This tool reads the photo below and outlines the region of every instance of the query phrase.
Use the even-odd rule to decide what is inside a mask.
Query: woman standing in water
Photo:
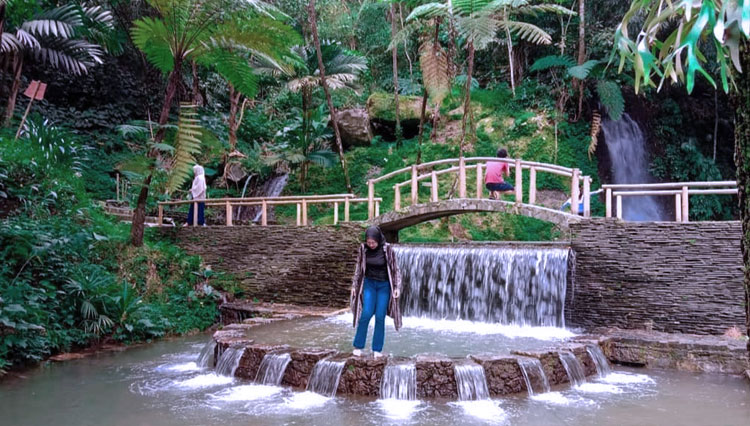
[[[399,304],[399,300],[401,289],[401,277],[397,264],[393,248],[385,242],[385,237],[378,226],[371,226],[366,231],[366,242],[360,246],[350,297],[350,304],[353,315],[356,332],[353,343],[355,356],[361,356],[365,345],[367,332],[371,318],[375,315],[375,326],[372,342],[373,356],[378,357],[382,356],[385,334],[385,315],[393,317],[395,329],[399,330],[401,326],[401,316]]]

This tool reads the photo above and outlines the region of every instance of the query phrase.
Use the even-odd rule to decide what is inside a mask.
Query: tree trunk
[[[194,105],[201,106],[203,105],[203,97],[200,91],[199,80],[197,69],[197,65],[195,61],[191,61],[192,73],[192,101]]]
[[[428,93],[426,89],[424,89],[423,97],[421,106],[420,117],[419,131],[418,138],[418,147],[416,163],[421,164],[422,148],[423,136],[424,124],[426,120],[426,109],[428,98]],[[433,54],[437,51],[440,23],[439,17],[435,22],[435,30],[432,49],[433,49]],[[433,122],[435,122],[435,117],[433,117]],[[433,125],[433,133],[434,131],[434,123]]]
[[[579,0],[579,23],[578,46],[578,56],[577,61],[578,65],[582,65],[586,59],[585,30],[585,0]],[[577,121],[582,115],[584,91],[584,85],[583,81],[579,80],[576,83],[578,90],[578,107],[576,117]]]
[[[136,247],[139,247],[143,245],[143,241],[145,224],[145,207],[149,192],[149,188],[153,175],[149,174],[142,184],[137,202],[137,206],[133,214],[131,229],[131,244]]]
[[[14,77],[12,82],[9,94],[4,122],[4,126],[9,126],[12,119],[17,99],[18,92],[20,88],[24,57],[22,52],[18,52],[14,56],[12,63],[12,69],[11,71]]]
[[[718,89],[715,89],[714,103],[715,115],[715,119],[713,137],[713,162],[716,162],[717,151],[718,135],[719,116],[718,93]]]
[[[737,90],[734,97],[735,109],[735,159],[737,171],[737,179],[739,206],[742,229],[741,247],[744,266],[743,279],[744,293],[744,305],[746,317],[746,331],[750,336],[750,197],[750,76],[747,72],[736,74]],[[750,47],[747,41],[743,41],[741,47],[740,61],[744,70],[750,69]],[[750,341],[748,341],[748,357],[750,360]]]
[[[460,146],[460,158],[463,158],[463,154],[466,138],[467,140],[467,120],[471,113],[471,108],[470,104],[471,100],[471,88],[474,57],[474,50],[473,41],[469,41],[468,48],[469,52],[467,62],[468,62],[467,79],[465,89],[465,99],[462,123],[462,136]]]
[[[399,94],[398,72],[397,51],[397,47],[394,43],[392,50],[392,66],[394,90],[395,113],[396,127],[395,131],[396,137],[396,146],[400,148],[402,141],[402,133],[400,121]],[[392,44],[397,32],[395,9],[395,5],[392,1],[390,8],[391,16],[391,28]]]
[[[172,103],[176,94],[182,75],[181,71],[182,63],[178,61],[169,75],[167,85],[165,92],[165,96],[163,105],[158,123],[160,127],[155,136],[155,142],[162,142],[164,138],[166,129],[163,126],[167,124]]]
[[[348,192],[352,193],[352,188],[343,149],[336,111],[334,107],[328,86],[326,80],[321,48],[317,28],[317,21],[315,9],[315,0],[310,0],[308,7],[308,11],[310,19],[311,29],[314,44],[316,49],[321,83],[331,115],[331,120],[334,128],[335,138]]]
[[[506,9],[504,9],[503,16],[506,23],[505,27],[506,31],[508,51],[509,62],[510,74],[510,78],[512,93],[513,97],[515,97],[515,85],[514,68],[513,53],[511,32],[507,23],[509,21],[509,17]]]
[[[239,125],[237,118],[240,103],[241,93],[235,90],[231,82],[229,85],[229,95],[230,105],[228,121],[228,132],[229,130],[228,138],[231,150],[232,151],[236,150],[237,138],[237,132]]]

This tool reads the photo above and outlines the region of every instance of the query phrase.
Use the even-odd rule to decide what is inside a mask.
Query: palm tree
[[[9,73],[12,77],[4,120],[6,126],[10,123],[15,107],[25,61],[33,60],[74,75],[85,75],[90,68],[103,62],[104,49],[90,40],[96,34],[87,30],[87,26],[97,27],[106,31],[113,29],[113,17],[109,11],[99,6],[88,7],[69,4],[40,12],[25,20],[16,28],[5,27],[5,1],[0,6],[0,28],[0,57],[9,64]],[[89,40],[84,35],[90,35]]]
[[[698,1],[664,3],[656,0],[634,0],[615,33],[615,43],[621,54],[620,71],[626,61],[633,63],[636,78],[635,87],[636,93],[641,85],[660,88],[664,82],[685,82],[688,93],[694,89],[696,73],[700,73],[716,88],[716,81],[703,66],[709,59],[700,52],[701,47],[711,44],[717,53],[714,59],[717,63],[723,88],[727,92],[734,87],[733,100],[736,108],[734,116],[735,128],[735,157],[740,215],[742,226],[741,248],[744,261],[744,276],[746,327],[750,335],[750,197],[750,76],[748,72],[750,68],[750,0]],[[635,16],[645,16],[641,29],[635,37],[631,37],[628,27]],[[750,358],[750,341],[748,341],[748,355]]]
[[[160,16],[141,18],[135,22],[131,31],[134,43],[154,66],[168,75],[163,104],[154,141],[158,144],[163,140],[171,106],[182,78],[183,65],[194,61],[200,65],[213,68],[221,75],[238,91],[249,98],[257,92],[258,79],[244,55],[238,51],[249,51],[273,61],[280,62],[288,50],[284,43],[280,43],[281,34],[288,34],[288,29],[269,20],[279,15],[274,8],[257,0],[146,0]],[[153,173],[149,173],[142,183],[133,218],[131,233],[131,243],[136,246],[142,245],[146,202]],[[151,155],[156,156],[156,152],[152,150]]]

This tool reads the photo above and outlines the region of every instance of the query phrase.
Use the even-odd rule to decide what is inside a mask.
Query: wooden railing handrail
[[[638,190],[643,189],[645,190],[650,189],[666,189],[688,187],[688,188],[695,187],[715,187],[732,186],[736,187],[737,183],[736,181],[704,181],[702,182],[680,182],[658,183],[632,184],[608,184],[602,185],[602,188],[615,190],[618,189],[634,189]]]
[[[218,198],[199,200],[184,200],[162,201],[157,203],[161,205],[181,205],[193,203],[197,201],[203,202],[220,203],[224,203],[228,201],[233,203],[238,202],[261,202],[265,200],[269,201],[274,200],[287,200],[291,201],[312,200],[336,198],[344,198],[355,199],[355,194],[329,194],[327,195],[315,195],[293,196],[263,197],[227,198]]]
[[[683,191],[679,189],[673,190],[654,190],[632,191],[613,191],[612,196],[649,196],[682,194]],[[725,189],[690,189],[687,191],[689,195],[715,195],[738,194],[738,188],[727,188]]]

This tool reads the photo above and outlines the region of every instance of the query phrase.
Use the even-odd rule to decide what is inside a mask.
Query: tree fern
[[[566,70],[575,66],[575,62],[571,57],[555,55],[551,55],[540,58],[533,63],[529,70],[532,72],[539,71],[543,71],[551,68],[562,67],[566,69]]]
[[[174,67],[174,59],[172,50],[170,46],[170,34],[163,20],[146,17],[134,22],[131,32],[133,43],[145,54],[147,59],[157,68],[164,73],[170,72]]]
[[[532,24],[523,22],[509,20],[505,22],[505,20],[500,23],[503,28],[507,27],[510,31],[510,32],[515,34],[520,38],[534,44],[551,44],[551,36],[546,32],[540,28]]]
[[[441,105],[442,101],[450,90],[451,80],[448,67],[448,58],[446,52],[439,46],[428,40],[420,46],[420,64],[424,85],[430,98],[435,105]]]
[[[590,160],[591,156],[595,153],[598,143],[598,135],[601,129],[601,116],[599,111],[595,110],[592,115],[592,119],[590,137],[590,144],[588,148],[588,154]]]
[[[568,70],[568,75],[579,80],[583,80],[587,78],[594,67],[601,62],[597,60],[590,60],[580,65],[570,67]]]
[[[167,185],[167,192],[172,193],[181,186],[188,179],[193,166],[196,162],[194,156],[200,152],[201,143],[199,137],[201,133],[201,127],[199,123],[194,105],[182,103],[180,109],[178,127],[174,147],[175,150],[172,167]]]
[[[620,119],[624,112],[625,102],[618,84],[609,80],[601,80],[597,82],[596,89],[598,95],[601,103],[606,108],[609,118],[616,121]]]

